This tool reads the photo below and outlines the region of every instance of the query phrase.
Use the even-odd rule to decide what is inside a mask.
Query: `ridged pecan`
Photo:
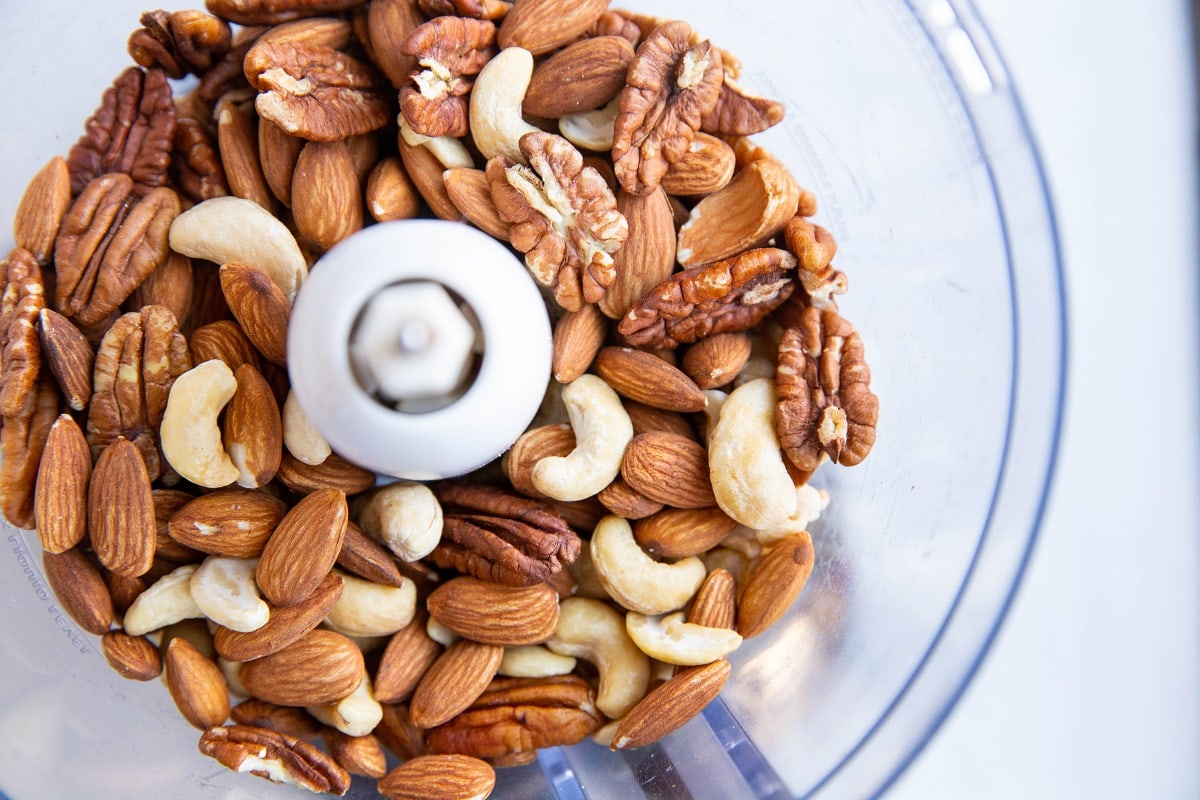
[[[44,373],[31,391],[27,392],[18,413],[4,416],[0,421],[0,512],[13,526],[32,530],[35,526],[35,485],[42,454],[51,428],[60,410],[61,400],[58,388],[51,376]]]
[[[481,484],[449,483],[434,488],[444,514],[442,540],[429,556],[439,567],[452,568],[484,580],[511,586],[527,586],[545,581],[576,559],[581,549],[581,541],[561,516],[542,503]]]
[[[140,197],[135,192],[134,180],[125,174],[111,173],[93,179],[79,196],[64,219],[55,246],[56,279],[55,308],[84,326],[96,325],[118,308],[158,266],[166,260],[169,253],[168,230],[181,209],[179,198],[171,188],[159,187]]]
[[[849,287],[846,276],[831,265],[837,249],[836,242],[830,232],[822,226],[815,224],[803,216],[798,215],[789,221],[784,231],[785,247],[798,258],[797,277],[809,298],[812,305],[821,309],[830,308],[837,311],[837,305],[833,296],[845,293]]]
[[[135,193],[139,195],[166,183],[176,119],[171,87],[165,73],[159,69],[142,70],[136,66],[124,70],[102,97],[101,104],[86,124],[84,134],[71,149],[67,157],[73,195],[77,195],[96,177],[109,173],[124,173],[132,178]]]
[[[777,405],[776,428],[784,453],[801,470],[815,470],[824,452],[836,463],[849,466],[858,464],[867,456],[875,441],[879,406],[877,397],[870,390],[870,371],[865,359],[863,343],[854,326],[833,310],[808,307],[801,313],[798,325],[786,329],[780,342],[776,382]]]
[[[351,9],[364,4],[367,0],[206,0],[207,9],[222,18],[241,25],[273,25],[301,18],[330,15],[334,13]]]
[[[468,105],[466,96],[474,85],[471,79],[494,54],[495,25],[488,21],[454,16],[438,16],[416,28],[406,39],[402,48],[404,54],[413,57],[422,69],[412,71],[411,80],[402,87],[399,94],[401,111],[410,128],[418,134],[433,137],[448,135],[461,138],[469,132],[467,117]]]
[[[626,315],[618,325],[618,330],[630,345],[673,348],[717,333],[746,330],[756,325],[789,297],[796,288],[789,271],[797,266],[797,259],[789,252],[775,248],[759,248],[746,251],[734,257],[677,273],[647,293]]]
[[[316,792],[326,792],[343,796],[350,787],[351,776],[333,758],[309,743],[290,735],[249,725],[236,724],[208,729],[202,735],[199,742],[200,752],[236,772],[246,771],[276,783],[289,783]]]
[[[433,753],[457,753],[483,758],[494,758],[549,747],[578,743],[601,726],[604,718],[595,707],[595,691],[579,676],[568,675],[548,678],[496,678],[479,698],[464,712],[427,733],[426,742]]]
[[[38,317],[44,306],[44,286],[40,268],[32,253],[17,247],[0,264],[0,416],[14,416],[20,413],[40,374],[41,358],[37,332]]]
[[[173,314],[163,306],[148,306],[139,312],[131,312],[121,316],[107,332],[96,354],[92,397],[87,419],[87,438],[95,457],[120,436],[133,443],[141,453],[151,480],[157,479],[166,467],[159,448],[158,431],[174,379],[192,367],[187,342],[180,332]]]
[[[190,73],[202,74],[232,48],[232,31],[225,21],[204,12],[194,10],[174,11],[155,10],[144,12],[139,21],[143,27],[133,32],[128,40],[128,49],[131,56],[141,66],[149,68],[160,67],[170,78],[179,79]]]
[[[181,114],[178,118],[173,142],[170,175],[173,183],[184,197],[196,203],[215,197],[229,195],[229,190],[215,138],[210,134],[207,122],[191,116]]]

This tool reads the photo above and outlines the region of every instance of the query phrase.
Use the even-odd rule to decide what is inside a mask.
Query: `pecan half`
[[[427,16],[432,17],[447,15],[478,19],[495,20],[503,18],[509,11],[512,4],[503,0],[417,0],[417,4]]]
[[[92,397],[88,412],[87,437],[95,458],[110,443],[121,436],[133,443],[141,453],[151,480],[157,479],[166,469],[159,446],[158,432],[171,387],[176,377],[192,367],[187,343],[170,311],[161,306],[148,306],[139,312],[123,314],[106,333],[96,354]]]
[[[228,195],[229,191],[216,141],[210,133],[205,121],[181,114],[178,118],[172,146],[172,155],[169,173],[173,183],[185,198],[197,203],[210,198]]]
[[[255,103],[258,113],[289,133],[309,140],[336,141],[382,128],[392,115],[391,104],[379,88],[382,84],[375,70],[365,63],[330,47],[296,41],[271,41],[259,43],[247,55],[244,66],[246,76],[260,91]]]
[[[194,10],[176,11],[155,10],[144,12],[139,21],[143,27],[131,33],[127,46],[131,57],[141,66],[149,68],[158,67],[170,78],[179,79],[188,74],[202,74],[232,48],[232,31],[225,21],[206,13]]]
[[[311,744],[288,734],[249,725],[237,724],[212,728],[203,733],[199,741],[200,752],[236,772],[248,772],[276,783],[288,783],[316,792],[326,792],[341,796],[349,790],[351,777],[334,759]]]
[[[404,54],[414,58],[422,69],[411,72],[411,82],[404,85],[399,94],[401,111],[410,128],[417,133],[431,137],[447,135],[461,138],[469,132],[467,95],[474,84],[470,77],[477,74],[494,54],[495,25],[488,21],[454,16],[438,16],[416,28],[406,39],[402,48]]]
[[[626,78],[626,86],[620,94],[612,154],[616,176],[625,190],[633,194],[647,194],[655,189],[669,166],[684,155],[703,118],[717,101],[723,78],[720,52],[706,40],[699,42],[687,22],[673,21],[656,27],[639,46]]]
[[[813,306],[821,309],[830,308],[836,311],[837,305],[833,295],[844,294],[848,288],[846,276],[831,265],[836,252],[836,242],[829,231],[802,216],[798,215],[789,221],[784,231],[784,239],[788,250],[798,258],[797,276]]]
[[[597,169],[584,165],[581,153],[565,138],[542,132],[529,132],[520,138],[520,149],[530,166],[515,163],[502,155],[490,160],[486,171],[492,197],[501,218],[510,225],[511,245],[525,254],[525,264],[541,285],[551,288],[558,304],[568,311],[577,311],[585,303],[597,303],[616,279],[613,255],[628,237],[628,222],[617,209],[614,193]]]
[[[429,731],[426,737],[429,748],[435,753],[457,753],[483,758],[496,758],[546,747],[577,744],[600,727],[604,719],[595,707],[595,695],[588,683],[577,676],[570,675],[548,678],[495,678],[485,691],[468,709],[449,721]]]
[[[25,396],[23,404],[16,414],[4,416],[0,422],[0,511],[7,520],[16,527],[32,530],[35,526],[35,485],[43,451],[52,426],[59,413],[61,402],[59,391],[52,377],[44,374]]]
[[[355,8],[364,4],[366,0],[205,0],[208,10],[222,18],[241,25],[273,25],[297,19],[326,15]]]
[[[0,264],[0,415],[13,416],[20,413],[37,382],[41,365],[41,353],[38,340],[37,327],[39,315],[44,307],[44,286],[40,268],[32,252],[17,247]]]
[[[647,293],[621,320],[618,330],[630,345],[673,348],[717,333],[746,330],[757,324],[791,295],[796,286],[788,272],[796,267],[797,259],[787,251],[775,248],[757,248],[718,262],[677,273]]]
[[[67,157],[73,195],[81,193],[88,183],[98,176],[113,172],[128,174],[132,178],[135,193],[142,194],[166,182],[176,120],[171,88],[165,73],[159,69],[144,70],[132,66],[123,72],[103,95],[100,106],[86,123],[84,134],[71,149]]]
[[[561,516],[540,502],[510,494],[495,488],[479,484],[451,483],[434,489],[444,513],[442,540],[429,556],[433,562],[443,568],[449,567],[484,580],[511,586],[529,586],[546,580],[578,557],[582,542]]]
[[[96,325],[119,307],[169,255],[168,232],[171,224],[181,210],[180,198],[170,189],[161,186],[138,198],[134,180],[127,175],[116,173],[103,175],[91,181],[77,199],[64,219],[55,247],[56,279],[55,308],[65,316],[76,319],[83,326]]]
[[[777,399],[776,428],[784,453],[800,470],[815,470],[820,463],[822,454],[827,454],[834,463],[850,466],[860,463],[868,454],[875,441],[879,407],[877,397],[870,390],[870,375],[861,338],[853,326],[833,310],[808,307],[801,313],[799,324],[786,329],[780,342],[776,383]]]

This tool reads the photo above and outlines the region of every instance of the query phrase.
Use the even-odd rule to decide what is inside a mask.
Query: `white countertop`
[[[1112,0],[975,0],[1012,72],[1043,156],[1060,226],[1065,265],[1069,327],[1069,372],[1064,440],[1045,524],[1014,606],[985,662],[956,709],[923,753],[886,795],[887,800],[946,798],[1200,798],[1200,345],[1196,127],[1192,24],[1185,0],[1153,0],[1133,5]]]

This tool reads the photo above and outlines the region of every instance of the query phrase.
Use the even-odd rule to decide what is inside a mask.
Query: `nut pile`
[[[48,580],[77,624],[99,637],[112,668],[135,681],[163,677],[183,717],[201,731],[199,750],[233,770],[342,795],[355,774],[372,777],[386,798],[487,796],[497,767],[528,763],[540,748],[593,740],[619,750],[650,744],[693,718],[730,678],[729,654],[779,619],[802,590],[815,558],[808,527],[829,501],[807,481],[822,462],[857,465],[873,446],[878,410],[860,336],[836,307],[847,286],[829,232],[812,222],[816,199],[750,137],[782,120],[783,106],[738,87],[739,61],[685,24],[611,9],[605,0],[207,0],[208,11],[147,11],[128,43],[134,62],[107,90],[78,143],[35,175],[17,209],[13,250],[0,264],[0,509],[11,524],[38,531]],[[513,246],[545,293],[554,326],[553,374],[543,412],[498,463],[461,480],[376,486],[376,476],[333,453],[290,395],[286,371],[288,314],[313,262],[364,224],[429,215],[473,225]]]

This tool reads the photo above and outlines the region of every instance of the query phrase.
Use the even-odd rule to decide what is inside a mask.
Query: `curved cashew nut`
[[[510,677],[538,678],[565,675],[573,671],[576,665],[575,657],[558,654],[541,645],[520,645],[506,648],[497,674]]]
[[[305,709],[320,722],[335,728],[348,736],[357,737],[371,733],[382,720],[383,712],[381,704],[375,699],[369,678],[365,673],[357,688],[348,696],[331,704],[318,706],[310,706]]]
[[[289,453],[302,463],[312,466],[321,465],[332,452],[330,445],[313,426],[300,404],[293,391],[289,390],[281,412],[282,420],[283,442]]]
[[[220,412],[236,392],[237,382],[231,370],[223,361],[212,359],[194,367],[177,378],[171,388],[160,428],[160,441],[164,457],[179,475],[195,484],[208,488],[220,488],[234,483],[240,476],[240,472],[224,449],[218,419]]]
[[[370,497],[360,512],[359,525],[365,532],[379,540],[404,561],[411,562],[425,557],[435,548],[441,539],[443,522],[442,510],[433,492],[424,484],[409,482],[397,482],[382,488]]]
[[[122,622],[126,633],[133,636],[140,636],[186,619],[204,617],[204,613],[195,602],[190,593],[190,579],[198,567],[193,564],[181,566],[160,578],[140,594],[129,607]]]
[[[270,613],[269,607],[261,598],[255,579],[257,559],[246,559],[210,556],[203,561],[190,578],[189,586],[191,595],[196,604],[207,618],[228,629],[239,632],[249,632],[259,629],[268,622]]]
[[[584,374],[563,388],[562,396],[576,439],[576,449],[566,456],[550,456],[539,460],[533,469],[531,478],[536,489],[548,497],[562,501],[583,500],[596,494],[610,484],[619,473],[623,455],[634,434],[632,423],[617,394],[604,380],[595,375]]]
[[[645,694],[650,680],[650,660],[629,637],[622,615],[604,602],[588,598],[571,597],[561,601],[559,621],[555,632],[545,645],[552,651],[561,655],[582,658],[594,664],[600,673],[596,707],[610,719],[622,718]]]
[[[649,616],[630,611],[626,616],[627,632],[640,649],[654,659],[669,664],[691,666],[706,664],[724,657],[738,648],[742,644],[743,637],[732,629],[709,627],[686,622],[684,612],[677,612],[663,616]]]
[[[391,635],[411,622],[415,613],[417,600],[415,582],[405,578],[399,587],[376,583],[336,570],[343,580],[343,592],[328,614],[325,621],[338,632],[354,637],[374,637]]]
[[[218,655],[217,658],[217,664],[225,679],[230,694],[248,698],[252,695],[244,685],[241,679],[241,672],[242,662],[232,661]]]
[[[755,532],[760,544],[767,546],[774,544],[786,536],[808,529],[809,524],[818,519],[830,502],[830,497],[827,491],[815,488],[807,483],[796,488],[797,502],[796,512],[780,525],[760,529]]]
[[[629,521],[617,516],[607,516],[600,521],[593,534],[590,545],[592,560],[599,578],[611,597],[626,609],[652,615],[665,613],[682,608],[695,593],[707,575],[707,568],[698,557],[693,556],[671,563],[657,562],[636,543]]]
[[[462,638],[461,636],[431,616],[426,621],[426,632],[430,639],[446,648],[449,647]]]
[[[709,436],[709,466],[714,495],[720,508],[733,519],[755,530],[781,525],[796,512],[797,495],[793,481],[784,463],[774,423],[776,400],[774,381],[761,377],[736,388],[723,403],[720,415]]]
[[[242,263],[261,268],[292,302],[307,274],[307,264],[293,235],[281,221],[253,201],[233,196],[223,196],[205,200],[176,217],[169,230],[169,244],[172,250],[191,257],[212,261],[217,264]]]
[[[502,154],[519,163],[526,162],[517,145],[522,135],[539,129],[525,121],[522,115],[522,103],[532,75],[534,63],[533,56],[529,51],[519,47],[509,47],[502,50],[484,66],[477,76],[470,97],[469,119],[473,140],[483,156],[488,159]]]
[[[580,148],[600,152],[612,150],[614,138],[615,123],[618,113],[619,99],[616,98],[602,108],[567,115],[559,118],[559,128],[562,136]]]
[[[445,169],[462,168],[475,168],[475,163],[468,149],[458,138],[450,136],[429,137],[413,131],[402,114],[398,118],[401,136],[407,144],[413,147],[424,146],[442,165]]]

